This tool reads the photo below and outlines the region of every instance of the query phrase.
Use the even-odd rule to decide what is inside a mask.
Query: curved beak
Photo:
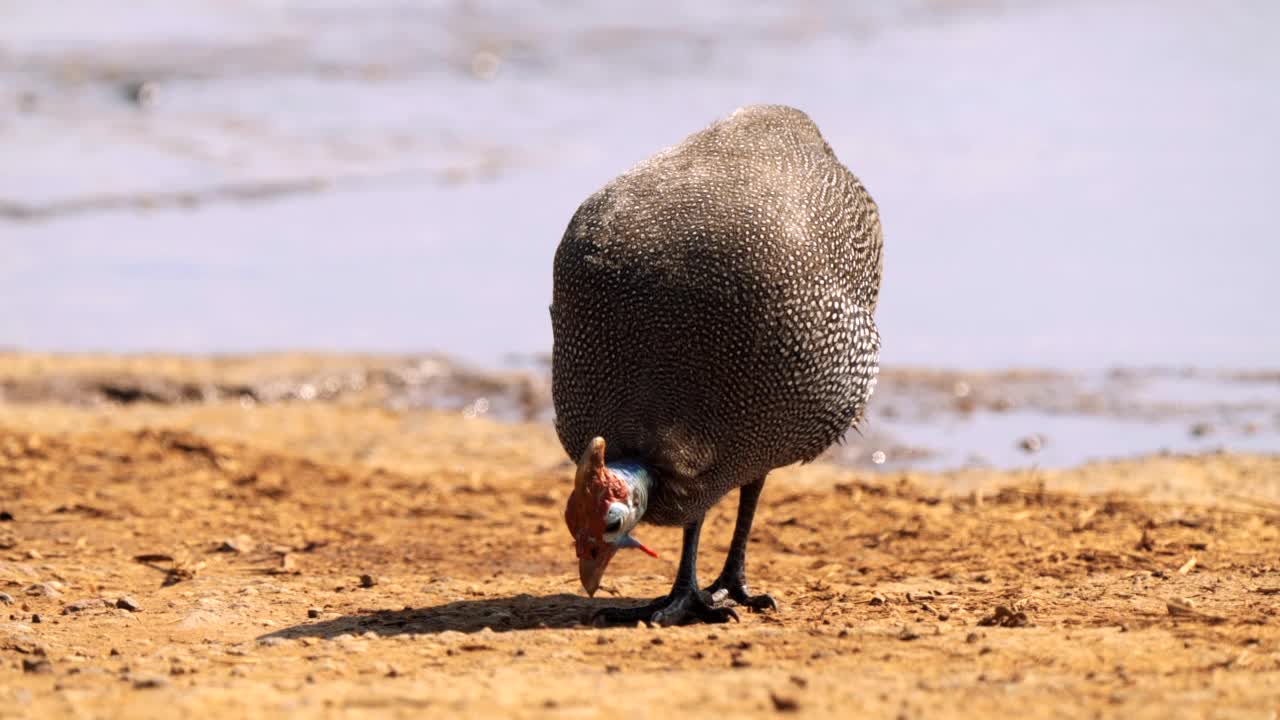
[[[618,548],[608,543],[603,543],[593,552],[579,558],[579,567],[580,579],[585,590],[589,596],[593,596],[598,588],[607,566]]]

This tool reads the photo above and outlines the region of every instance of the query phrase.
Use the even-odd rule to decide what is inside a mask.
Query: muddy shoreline
[[[868,414],[868,420],[826,459],[860,467],[946,469],[969,466],[1019,467],[1028,465],[1066,467],[1090,460],[1139,456],[1148,453],[1229,450],[1280,452],[1280,375],[1273,371],[1218,371],[1183,368],[1124,368],[1093,372],[1033,370],[980,371],[904,368],[885,368]],[[504,422],[553,422],[548,357],[510,357],[504,369],[477,368],[442,355],[273,354],[233,356],[119,356],[0,353],[0,402],[22,405],[125,406],[136,404],[173,405],[238,402],[243,405],[324,402],[356,407],[453,412],[465,418],[485,416]],[[1050,447],[1058,454],[1043,459]]]

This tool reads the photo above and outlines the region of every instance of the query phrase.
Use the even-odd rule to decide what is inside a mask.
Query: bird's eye
[[[614,502],[609,507],[604,519],[605,523],[605,534],[608,541],[613,542],[618,534],[622,532],[625,523],[630,514],[630,510],[625,504],[618,502]]]

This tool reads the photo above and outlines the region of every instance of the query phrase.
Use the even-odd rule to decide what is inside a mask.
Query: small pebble
[[[51,663],[45,658],[38,657],[34,658],[25,658],[21,661],[24,673],[37,674],[45,674],[52,673],[53,669]]]
[[[136,689],[153,689],[166,687],[170,682],[167,678],[160,676],[143,676],[133,679],[133,687]]]
[[[796,712],[799,708],[799,703],[793,698],[775,693],[771,691],[770,696],[774,709],[779,712]]]
[[[43,618],[38,614],[32,614],[31,619],[31,623],[36,624],[41,623]]]
[[[323,612],[322,609],[313,607],[307,610],[307,617],[312,619],[319,618]]]
[[[12,596],[4,592],[0,592],[0,603],[7,604],[13,604],[14,600]]]
[[[125,595],[117,599],[115,603],[115,607],[121,609],[131,612],[137,612],[141,610],[140,606],[137,603],[131,596]]]
[[[25,591],[28,596],[38,596],[52,598],[56,598],[61,596],[61,592],[51,583],[46,582],[44,583],[37,583],[27,587]]]
[[[78,613],[91,608],[104,606],[104,601],[97,599],[75,601],[63,607],[62,614],[69,614]]]
[[[364,574],[360,576],[359,583],[362,588],[372,588],[378,584],[378,579],[374,576],[370,574]]]

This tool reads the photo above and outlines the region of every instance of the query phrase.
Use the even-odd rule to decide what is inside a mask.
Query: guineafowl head
[[[574,489],[568,501],[565,513],[566,524],[575,542],[581,582],[589,595],[594,595],[608,564],[619,548],[637,548],[655,558],[657,554],[630,535],[645,512],[651,479],[649,471],[640,464],[621,462],[608,465],[605,460],[606,444],[604,438],[596,437],[589,443],[578,464]]]

